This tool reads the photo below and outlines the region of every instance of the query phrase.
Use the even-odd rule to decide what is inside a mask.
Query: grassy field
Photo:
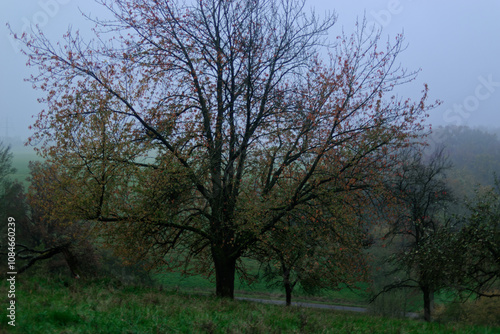
[[[339,305],[362,306],[366,306],[368,297],[366,290],[367,284],[359,284],[359,288],[355,289],[351,289],[345,288],[338,291],[325,290],[316,295],[307,294],[299,288],[294,289],[292,301],[324,302]],[[159,274],[153,275],[154,279],[168,289],[185,292],[215,293],[215,285],[214,281],[200,275],[184,276],[179,273],[174,273],[168,272]],[[235,282],[235,295],[240,296],[284,300],[284,288],[280,285],[268,286],[263,279],[258,279],[250,284],[242,279],[237,275]],[[258,276],[260,275],[258,262],[245,258],[244,261],[249,270],[249,274]]]
[[[19,276],[16,288],[16,327],[7,324],[6,307],[0,307],[0,333],[67,333],[263,333],[499,333],[500,329],[474,326],[456,323],[425,323],[419,320],[401,319],[391,319],[360,314],[333,311],[269,305],[240,301],[223,300],[210,296],[178,292],[161,287],[121,286],[110,280],[99,280],[89,281],[58,278],[49,279]],[[1,287],[5,297],[7,288],[6,280],[2,280]],[[8,298],[3,298],[6,306]]]
[[[314,309],[290,308],[239,301],[221,300],[214,298],[214,282],[202,276],[183,276],[177,273],[163,273],[154,275],[157,287],[125,286],[116,280],[103,279],[94,281],[74,280],[60,277],[51,279],[33,278],[26,274],[19,277],[16,294],[16,328],[7,325],[6,309],[9,301],[7,297],[7,283],[4,279],[0,284],[5,307],[0,307],[0,333],[195,333],[429,333],[500,333],[500,328],[475,327],[447,320],[446,324],[434,323],[430,324],[408,319],[395,319]],[[307,295],[299,289],[295,289],[292,300],[368,307],[366,285],[361,284],[359,290],[322,291],[318,296]],[[282,286],[270,287],[262,280],[249,284],[237,278],[235,284],[237,296],[284,300]],[[13,177],[27,186],[28,162],[41,159],[33,153],[13,150],[14,156],[13,164],[17,171]],[[398,296],[383,301],[392,310],[396,299],[402,303],[407,311],[418,311],[421,307],[420,296]],[[258,264],[249,262],[250,274],[259,275]],[[417,304],[411,305],[410,300],[417,300]]]

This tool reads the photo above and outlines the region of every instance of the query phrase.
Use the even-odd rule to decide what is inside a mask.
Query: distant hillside
[[[445,150],[453,164],[453,169],[448,172],[448,177],[458,195],[467,195],[471,193],[477,185],[494,185],[494,175],[500,176],[500,142],[499,137],[500,129],[472,128],[464,126],[447,126],[434,129],[432,135],[427,139],[432,148],[444,144]]]

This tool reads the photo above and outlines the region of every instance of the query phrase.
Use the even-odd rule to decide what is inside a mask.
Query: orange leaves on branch
[[[175,263],[203,254],[200,261],[207,261],[210,248],[214,262],[229,260],[223,257],[240,256],[258,244],[291,243],[271,236],[281,233],[295,239],[306,239],[307,231],[330,250],[340,250],[331,228],[339,228],[336,232],[355,243],[354,212],[366,202],[360,189],[377,188],[388,161],[385,155],[404,145],[422,125],[415,121],[430,107],[425,104],[426,92],[418,104],[388,97],[388,93],[397,85],[413,79],[416,72],[407,72],[395,66],[394,59],[403,50],[401,37],[381,51],[379,45],[380,35],[367,35],[361,23],[353,36],[340,36],[336,47],[330,48],[330,59],[323,61],[317,51],[335,20],[334,15],[321,20],[303,21],[300,3],[267,2],[258,8],[250,1],[204,1],[188,5],[173,0],[157,6],[152,3],[116,0],[111,8],[116,22],[99,21],[95,43],[86,43],[76,34],[68,33],[60,50],[42,36],[36,36],[27,46],[30,60],[41,72],[31,80],[46,93],[46,111],[39,114],[32,139],[44,142],[41,150],[63,174],[74,195],[70,206],[84,219],[115,224],[102,224],[104,232],[124,244],[136,245],[144,242],[145,251],[156,255],[175,251],[180,247],[190,253]],[[315,248],[309,245],[304,262],[308,262]],[[347,205],[349,199],[355,203],[355,209]],[[111,32],[106,42],[105,32]]]

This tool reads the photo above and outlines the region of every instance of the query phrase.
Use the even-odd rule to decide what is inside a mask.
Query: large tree
[[[42,142],[41,153],[67,176],[68,190],[57,202],[66,219],[87,220],[133,255],[146,256],[158,265],[172,267],[183,265],[188,270],[215,270],[217,296],[233,297],[235,272],[238,260],[288,215],[303,209],[312,201],[332,194],[370,186],[388,161],[383,156],[394,152],[422,129],[421,123],[426,113],[426,87],[421,101],[413,102],[391,93],[395,86],[412,80],[416,74],[400,68],[395,60],[404,47],[401,35],[381,48],[379,35],[360,23],[352,36],[341,35],[330,45],[327,38],[335,21],[335,15],[328,15],[323,19],[303,13],[304,2],[293,0],[220,1],[201,0],[190,3],[159,0],[100,0],[115,19],[96,21],[96,39],[85,43],[78,33],[68,31],[62,44],[54,45],[41,34],[19,37],[25,41],[30,65],[38,67],[39,74],[32,77],[33,84],[48,93],[42,101],[48,107],[39,114],[32,141]],[[330,56],[326,61],[320,60],[327,50]]]

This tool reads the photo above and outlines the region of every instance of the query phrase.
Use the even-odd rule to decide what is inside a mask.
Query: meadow
[[[357,289],[326,290],[314,295],[307,294],[298,288],[294,290],[292,301],[297,301],[366,307],[369,312],[361,314],[321,309],[289,307],[235,300],[223,300],[214,297],[214,281],[200,275],[184,276],[179,273],[156,273],[147,281],[128,280],[118,275],[110,275],[100,278],[75,280],[62,271],[56,274],[32,269],[19,277],[16,286],[16,327],[8,326],[7,309],[7,281],[2,279],[0,286],[5,307],[0,307],[0,333],[209,333],[500,333],[500,299],[460,305],[452,303],[454,296],[440,295],[436,296],[437,307],[436,322],[426,323],[418,319],[408,319],[400,316],[401,310],[419,312],[421,308],[421,296],[417,293],[397,293],[384,295],[373,304],[368,304],[368,284],[359,284]],[[285,300],[282,286],[269,286],[261,278],[258,263],[248,260],[246,265],[257,278],[251,285],[238,277],[235,282],[236,296],[267,299]],[[28,186],[29,161],[40,159],[34,153],[25,151],[14,151],[13,166],[18,170],[12,177]]]
[[[426,323],[422,321],[402,318],[390,318],[354,313],[296,307],[288,307],[233,300],[218,299],[213,296],[172,290],[160,285],[147,286],[141,285],[123,285],[117,280],[105,279],[83,280],[70,279],[65,276],[47,277],[22,275],[18,277],[16,292],[16,327],[7,324],[6,308],[2,307],[0,313],[0,333],[29,333],[36,334],[63,333],[67,334],[74,333],[485,333],[500,333],[500,328],[477,326],[454,322],[438,323]],[[6,280],[2,280],[1,287],[4,292],[7,288]]]
[[[313,295],[305,292],[299,287],[293,290],[292,302],[298,301],[363,307],[367,306],[368,292],[368,284],[362,283],[353,288],[342,287],[337,290],[325,290]],[[246,297],[280,300],[284,301],[285,299],[283,286],[279,282],[269,285],[262,277],[258,262],[253,260],[244,258],[243,261],[248,271],[248,275],[255,278],[251,283],[241,278],[237,273],[235,281],[235,289],[238,295]],[[206,294],[215,294],[215,281],[202,275],[193,275],[187,276],[180,273],[172,272],[161,272],[153,275],[154,280],[162,285],[166,288],[181,292],[196,292]]]

